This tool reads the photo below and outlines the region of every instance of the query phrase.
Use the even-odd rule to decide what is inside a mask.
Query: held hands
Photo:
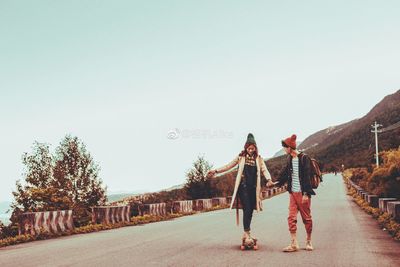
[[[267,185],[266,183],[267,187],[273,187],[276,183],[277,182],[272,182],[272,180],[268,180]]]
[[[215,170],[211,170],[207,173],[207,177],[210,178],[215,178],[216,171]]]

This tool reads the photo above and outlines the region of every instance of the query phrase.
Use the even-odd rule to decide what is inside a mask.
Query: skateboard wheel
[[[241,250],[244,250],[245,248],[242,244],[240,247]]]
[[[256,244],[254,247],[254,250],[258,250],[258,246]]]

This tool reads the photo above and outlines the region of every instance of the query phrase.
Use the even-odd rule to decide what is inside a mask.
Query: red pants
[[[311,198],[307,198],[309,199],[304,203],[302,203],[302,197],[303,197],[301,192],[293,192],[295,193],[290,193],[289,212],[288,223],[289,227],[289,231],[292,233],[296,233],[297,229],[297,215],[299,210],[306,229],[307,234],[311,234],[313,225],[312,221],[311,210]]]

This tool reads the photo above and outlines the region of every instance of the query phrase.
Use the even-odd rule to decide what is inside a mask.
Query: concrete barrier
[[[193,211],[193,201],[191,200],[186,200],[184,201],[175,201],[173,204],[173,212],[176,213],[189,213]]]
[[[266,199],[272,197],[276,195],[287,191],[287,187],[285,186],[280,186],[282,187],[277,187],[269,189],[266,190],[261,192],[262,194],[262,199]]]
[[[369,203],[370,206],[375,208],[379,208],[379,210],[383,212],[387,212],[391,215],[398,221],[400,220],[400,201],[396,201],[398,200],[394,198],[380,198],[376,195],[371,195],[360,187],[350,180],[349,179],[347,185],[355,189],[358,195],[362,197],[365,201]],[[388,204],[391,203],[390,205]]]
[[[141,216],[146,215],[165,216],[167,212],[166,211],[166,203],[155,203],[151,204],[145,204],[141,207],[140,214]]]
[[[212,199],[196,199],[198,200],[194,200],[194,206],[196,211],[201,211],[209,209],[213,208],[212,207]]]
[[[212,207],[212,199],[203,199],[203,208],[207,209],[211,209]]]
[[[223,207],[221,206],[226,206],[227,204],[226,198],[222,197],[218,197],[220,198],[213,198],[212,201],[212,206],[214,207],[218,206]]]
[[[379,198],[379,210],[383,212],[387,212],[387,202],[393,201],[397,201],[396,200],[395,198]]]
[[[114,224],[120,222],[129,222],[130,220],[130,206],[100,206],[96,207],[92,207],[92,223],[95,224]]]
[[[131,203],[130,205],[129,203],[130,209],[130,217],[140,216],[141,214],[141,210],[145,209],[144,208],[144,204],[140,203]]]
[[[201,200],[193,200],[193,209],[196,211],[202,211],[204,209],[203,206],[203,201]]]
[[[166,214],[166,203],[156,203],[154,204],[149,204],[149,214],[152,215],[165,216]]]
[[[379,197],[376,195],[368,195],[368,200],[367,200],[370,205],[371,206],[375,208],[378,208],[379,206]]]
[[[400,222],[400,201],[389,201],[391,202],[387,202],[387,212],[398,222]]]
[[[19,234],[27,234],[36,235],[43,231],[54,233],[59,233],[69,231],[74,229],[73,222],[72,210],[63,210],[61,211],[35,212],[24,213],[18,216],[19,224]]]
[[[368,193],[364,192],[362,195],[364,201],[367,201],[368,199]]]

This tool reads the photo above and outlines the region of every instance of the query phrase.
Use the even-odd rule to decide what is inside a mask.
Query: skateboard
[[[243,238],[242,241],[242,245],[240,247],[241,250],[250,250],[248,249],[258,250],[257,239],[255,238]]]

